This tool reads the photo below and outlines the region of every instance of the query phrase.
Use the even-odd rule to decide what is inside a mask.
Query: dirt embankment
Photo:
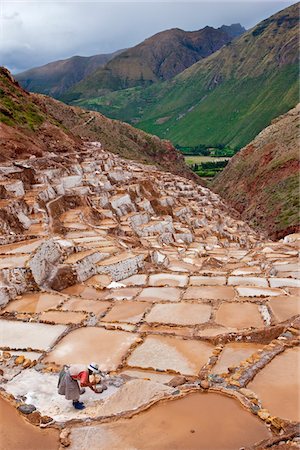
[[[299,171],[300,167],[298,147],[299,139],[298,129],[299,125],[299,114],[300,104],[286,114],[274,120],[270,126],[265,129],[248,145],[244,148],[233,158],[225,169],[212,184],[212,188],[241,213],[243,219],[249,221],[251,225],[267,232],[271,238],[278,239],[288,234],[299,231]]]
[[[156,165],[162,169],[200,182],[199,178],[185,165],[183,155],[173,147],[172,143],[160,139],[119,121],[109,119],[99,113],[87,111],[80,108],[72,107],[66,105],[49,97],[37,94],[31,94],[22,89],[5,68],[0,68],[0,163],[17,159],[24,159],[31,156],[40,157],[52,153],[63,155],[76,153],[83,148],[83,141],[100,141],[104,148],[125,158],[148,164]]]

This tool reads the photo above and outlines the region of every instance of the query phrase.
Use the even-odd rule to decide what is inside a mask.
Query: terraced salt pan
[[[127,369],[122,371],[121,370],[120,374],[129,376],[135,378],[148,379],[154,382],[161,383],[167,383],[175,376],[173,375],[164,373],[160,373],[144,370],[131,369]]]
[[[179,289],[172,287],[147,287],[149,288],[144,288],[138,296],[136,300],[140,300],[152,302],[166,301],[175,302],[179,301],[181,293]]]
[[[104,292],[103,298],[108,300],[111,299],[116,300],[120,300],[127,299],[127,300],[131,299],[137,295],[140,291],[140,288],[134,288],[129,287],[131,288],[112,289],[105,291]]]
[[[41,239],[32,239],[30,240],[20,241],[16,243],[4,245],[0,246],[0,250],[1,254],[13,254],[26,253],[30,253],[37,249],[37,247],[44,241]]]
[[[276,271],[280,273],[283,272],[297,271],[299,268],[299,261],[298,261],[294,263],[278,263],[274,264],[274,269],[275,267]],[[279,256],[277,253],[276,255],[277,259]],[[287,255],[283,254],[284,257],[287,257]]]
[[[139,328],[140,333],[141,332],[145,332],[149,334],[152,333],[156,333],[173,335],[177,336],[192,337],[194,333],[194,328],[192,327],[188,327],[171,325],[155,324],[151,324],[143,323]]]
[[[93,299],[95,300],[104,298],[103,297],[103,292],[92,287],[83,285],[84,284],[77,284],[60,291],[65,294],[79,296],[85,299]]]
[[[216,317],[215,319],[217,323],[226,327],[231,327],[239,329],[254,327],[263,327],[264,323],[258,309],[257,305],[252,303],[248,303],[222,303],[216,313]]]
[[[130,412],[147,405],[152,401],[157,401],[165,396],[169,396],[173,393],[175,389],[160,383],[150,381],[150,380],[134,379],[128,381],[124,384],[111,396],[102,404],[95,405],[96,407],[94,412],[97,417],[107,417],[119,414],[123,412]],[[87,413],[90,411],[87,408]]]
[[[72,254],[65,259],[64,263],[67,264],[74,264],[84,259],[89,256],[95,256],[95,262],[99,261],[102,255],[100,254],[96,251],[92,249],[93,250],[86,250],[77,252]]]
[[[209,286],[197,287],[192,286],[187,289],[184,295],[183,299],[205,299],[216,300],[220,299],[227,300],[232,300],[235,296],[235,292],[233,288],[228,286],[217,287],[215,286]]]
[[[228,255],[228,257],[238,259],[238,260],[243,258],[247,255],[248,251],[246,250],[229,250]]]
[[[284,321],[296,315],[300,314],[300,296],[278,296],[268,300],[268,304],[271,308],[274,315],[279,322]]]
[[[249,286],[264,287],[268,288],[268,283],[267,279],[263,278],[255,277],[230,276],[228,279],[228,285],[241,286]]]
[[[152,309],[146,316],[145,320],[149,323],[161,323],[183,325],[194,325],[207,322],[210,318],[212,309],[210,305],[204,304],[196,304],[184,302],[173,304],[156,304]]]
[[[218,394],[210,393],[197,393],[190,394],[185,397],[155,404],[144,412],[136,415],[129,419],[121,419],[112,423],[92,426],[73,428],[71,434],[71,443],[70,450],[83,450],[87,448],[100,450],[115,449],[184,450],[227,450],[238,449],[242,447],[250,447],[256,442],[269,438],[271,434],[263,423],[256,417],[242,408],[236,400]]]
[[[102,231],[97,229],[98,230],[92,229],[94,230],[82,231],[70,231],[65,234],[65,236],[67,239],[91,237],[100,236],[98,235],[107,234]]]
[[[68,229],[77,230],[88,230],[89,227],[86,225],[80,222],[63,222],[64,227]]]
[[[26,236],[39,236],[37,237],[45,236],[49,233],[48,232],[47,224],[43,223],[34,223],[26,230],[25,230],[23,234]]]
[[[81,219],[83,216],[83,212],[85,212],[78,208],[75,208],[71,210],[65,212],[60,215],[60,221],[65,222],[72,222],[72,221]]]
[[[87,327],[74,330],[64,337],[45,358],[44,361],[54,362],[61,365],[66,364],[75,364],[79,361],[83,364],[88,364],[92,361],[98,362],[100,370],[108,371],[116,369],[129,349],[132,344],[137,340],[138,336],[134,334],[116,330],[109,330],[99,327]]]
[[[111,302],[107,301],[87,300],[88,299],[77,298],[75,297],[70,299],[65,302],[61,309],[65,311],[84,311],[90,313],[94,313],[95,315],[99,315],[103,313],[111,306]]]
[[[221,285],[221,286],[226,284],[226,277],[224,276],[209,277],[207,276],[191,276],[190,279],[190,283],[188,283],[192,286],[198,286],[205,285],[210,286]]]
[[[30,255],[28,254],[24,254],[26,255],[17,255],[5,257],[1,256],[0,259],[0,269],[11,268],[24,267],[29,259]]]
[[[168,286],[181,287],[185,287],[187,284],[188,280],[188,276],[186,275],[177,274],[163,273],[158,273],[160,274],[156,274],[150,275],[149,280],[149,286]]]
[[[66,331],[68,327],[61,325],[52,325],[37,323],[14,321],[4,320],[0,320],[0,347],[5,348],[7,347],[13,349],[23,349],[30,348],[36,350],[48,350],[53,345],[60,335]]]
[[[231,343],[226,345],[221,354],[216,364],[212,369],[212,373],[226,373],[229,367],[239,366],[241,362],[262,348],[262,345],[258,344],[246,343]]]
[[[238,275],[236,276],[243,275],[248,275],[257,273],[261,273],[261,268],[258,266],[249,266],[245,267],[244,267],[236,269],[232,272],[232,275]]]
[[[41,314],[39,318],[40,322],[53,322],[57,324],[78,324],[84,321],[87,317],[85,313],[79,312],[57,311],[46,311]]]
[[[58,294],[46,293],[33,293],[24,295],[20,298],[11,302],[6,306],[5,311],[11,312],[28,313],[38,313],[52,309],[56,308],[57,306],[65,300],[65,297]]]
[[[143,344],[136,348],[127,360],[128,365],[133,367],[148,368],[152,368],[156,370],[172,370],[187,375],[197,375],[202,366],[207,363],[213,348],[210,344],[191,340],[183,340],[175,337],[147,336]]]
[[[147,276],[148,275],[140,274],[136,274],[138,275],[133,275],[130,277],[122,280],[122,284],[126,285],[127,286],[141,286],[146,284]]]
[[[256,393],[262,402],[263,407],[269,410],[271,414],[286,419],[300,422],[300,380],[299,376],[300,358],[300,347],[285,350],[283,353],[276,356],[268,365],[263,368],[247,386],[248,388]]]
[[[74,238],[74,242],[77,244],[80,244],[85,245],[91,243],[98,246],[110,246],[115,243],[114,241],[110,241],[102,237],[103,236],[95,235],[97,236],[79,237]]]
[[[282,295],[283,291],[279,289],[271,288],[249,287],[240,287],[240,286],[236,288],[238,293],[241,297],[268,297]]]
[[[300,281],[299,279],[287,278],[270,278],[269,280],[271,288],[286,287],[300,287]]]
[[[180,261],[171,261],[168,267],[168,270],[175,272],[186,272],[190,273],[195,271],[199,269],[199,267],[195,266],[192,264]]]
[[[101,321],[110,322],[118,322],[135,323],[139,322],[142,318],[145,312],[150,306],[145,302],[131,301],[124,301],[115,305],[105,316]]]
[[[95,275],[90,278],[84,282],[85,285],[97,288],[102,288],[100,289],[107,287],[112,281],[112,280],[111,276],[103,274],[101,275]]]

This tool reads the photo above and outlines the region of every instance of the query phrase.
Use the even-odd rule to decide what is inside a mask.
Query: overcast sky
[[[15,73],[56,60],[67,58],[74,55],[86,56],[103,53],[109,53],[119,49],[134,46],[146,38],[162,30],[177,27],[186,30],[197,30],[207,25],[218,27],[224,24],[240,23],[248,29],[260,21],[274,13],[296,2],[292,1],[255,0],[249,1],[244,0],[228,2],[223,0],[215,1],[211,0],[206,2],[178,0],[160,2],[151,0],[146,1],[140,0],[134,2],[122,1],[71,1],[67,0],[48,1],[44,0],[28,1],[0,0],[0,64],[5,66]]]

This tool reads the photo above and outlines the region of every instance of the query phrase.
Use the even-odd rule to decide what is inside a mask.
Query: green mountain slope
[[[210,56],[198,62],[171,80],[144,89],[137,87],[78,102],[83,107],[100,111],[109,116],[127,121],[147,131],[172,140],[176,144],[186,146],[223,144],[240,148],[246,144],[274,118],[295,106],[298,101],[298,47],[299,43],[298,30],[299,21],[298,3],[272,16]]]
[[[134,47],[123,52],[114,58],[103,67],[97,70],[67,92],[61,99],[70,101],[81,98],[86,98],[105,93],[137,86],[147,86],[160,81],[169,80],[196,62],[210,55],[237,36],[242,34],[245,30],[239,23],[229,26],[223,26],[217,30],[208,26],[198,31],[188,32],[175,28],[158,33]]]
[[[67,90],[94,71],[106,64],[110,60],[117,55],[120,51],[110,54],[103,54],[86,57],[76,56],[63,60],[55,61],[39,67],[37,67],[15,75],[15,79],[21,84],[23,88],[33,92],[43,93],[55,97],[59,97]]]

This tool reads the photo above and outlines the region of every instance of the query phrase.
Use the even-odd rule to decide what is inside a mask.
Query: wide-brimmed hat
[[[97,363],[93,362],[89,364],[88,369],[94,373],[99,373],[99,367]]]

